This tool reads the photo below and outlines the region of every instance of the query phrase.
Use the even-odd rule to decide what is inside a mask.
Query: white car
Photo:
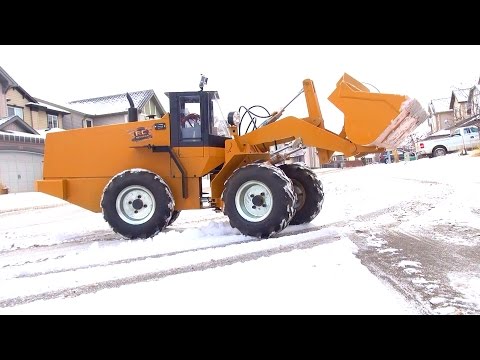
[[[471,126],[467,127],[462,127],[458,128],[449,135],[441,136],[431,136],[419,141],[415,144],[416,150],[418,156],[426,155],[430,157],[442,156],[452,152],[466,150],[471,150],[480,146],[480,140],[478,128],[475,126]]]

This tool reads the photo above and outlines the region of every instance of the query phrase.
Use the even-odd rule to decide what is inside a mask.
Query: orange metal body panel
[[[153,152],[147,145],[166,146],[170,145],[170,132],[168,115],[160,119],[72,130],[48,134],[46,139],[44,169],[44,180],[38,181],[36,185],[38,190],[63,199],[77,205],[95,212],[101,211],[100,202],[104,187],[113,176],[127,169],[142,168],[149,170],[161,176],[169,186],[174,196],[176,210],[195,209],[201,208],[201,177],[224,162],[224,148],[174,148],[173,150],[178,156],[187,173],[188,196],[185,200],[182,196],[181,174],[168,152]],[[161,122],[166,124],[166,130],[154,130],[154,124]]]
[[[51,180],[35,181],[35,191],[46,193],[51,195],[62,199],[66,199],[67,195],[67,181],[64,179],[60,179],[56,180]]]
[[[154,153],[146,147],[140,148],[149,144],[160,145],[170,145],[169,119],[165,118],[153,120],[70,130],[47,134],[45,145],[44,179],[59,178],[75,178],[98,177],[110,178],[114,175],[128,168],[150,168],[154,167],[164,175],[169,175],[169,153]],[[135,133],[139,127],[148,130],[149,135],[144,135],[145,139],[133,141]],[[166,123],[167,130],[153,130],[153,125],[158,122]]]

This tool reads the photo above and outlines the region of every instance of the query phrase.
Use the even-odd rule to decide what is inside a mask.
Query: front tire
[[[222,196],[225,205],[224,212],[229,218],[231,226],[238,229],[242,234],[262,238],[267,238],[281,231],[289,224],[295,213],[296,195],[294,191],[292,181],[278,168],[272,165],[255,163],[247,165],[236,170],[227,181]]]
[[[289,225],[298,225],[311,222],[320,212],[323,205],[324,197],[323,184],[312,170],[300,163],[296,163],[294,164],[285,164],[280,166],[280,168],[292,181],[295,192],[297,196],[297,201],[295,205],[296,212]]]
[[[113,231],[128,239],[145,238],[153,237],[165,228],[171,220],[174,207],[174,200],[170,189],[161,177],[145,169],[136,169],[134,170],[127,170],[113,177],[104,189],[101,201],[101,207],[104,218],[109,224]]]
[[[179,216],[180,214],[180,210],[174,210],[172,214],[172,216],[170,220],[167,225],[168,226],[172,225]]]

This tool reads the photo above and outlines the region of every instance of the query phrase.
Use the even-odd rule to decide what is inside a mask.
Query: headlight
[[[237,111],[233,111],[235,112],[229,112],[228,114],[227,121],[228,119],[228,124],[232,126],[234,125],[238,125],[240,121],[240,113]]]

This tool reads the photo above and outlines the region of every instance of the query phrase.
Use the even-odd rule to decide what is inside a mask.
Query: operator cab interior
[[[225,140],[230,138],[227,121],[221,109],[218,101],[219,97],[217,91],[199,91],[195,92],[171,92],[165,93],[169,99],[170,103],[171,143],[172,146],[185,146],[192,147],[200,146],[223,147]]]

